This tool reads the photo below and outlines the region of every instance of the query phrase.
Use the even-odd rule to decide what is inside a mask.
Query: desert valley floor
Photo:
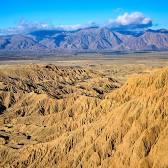
[[[101,57],[86,59],[85,57],[70,59],[63,59],[11,61],[0,61],[0,167],[5,168],[108,168],[168,168],[168,55],[163,57],[151,56],[134,56],[106,58]]]

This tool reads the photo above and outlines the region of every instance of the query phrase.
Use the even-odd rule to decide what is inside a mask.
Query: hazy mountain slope
[[[139,36],[131,36],[131,37],[124,40],[125,45],[129,47],[128,48],[135,50],[164,50],[168,48],[168,34],[166,33],[155,32],[149,31],[145,31],[147,32],[143,32],[145,33]]]
[[[125,168],[129,167],[154,168],[168,167],[167,152],[168,154],[168,129],[167,125],[168,119],[168,103],[167,99],[168,93],[168,68],[159,69],[147,74],[132,76],[122,87],[115,79],[105,77],[104,75],[87,69],[63,67],[57,67],[52,65],[42,66],[31,65],[26,67],[10,68],[0,73],[0,94],[1,100],[0,106],[1,110],[0,121],[0,167],[73,167],[102,167]]]
[[[11,35],[13,36],[9,36],[0,38],[0,47],[1,49],[10,50],[16,50],[14,51],[21,50],[32,50],[41,49],[45,49],[46,47],[40,44],[36,41],[29,37],[24,35]]]
[[[168,50],[168,34],[166,30],[147,30],[143,32],[115,32],[107,28],[100,28],[94,27],[96,28],[88,28],[75,31],[67,31],[47,30],[43,30],[32,32],[26,35],[22,35],[0,36],[0,50],[13,50],[17,51],[22,50],[33,50],[41,49],[51,50],[55,49],[68,50],[93,50],[97,51],[106,50],[134,50],[132,51],[141,50]]]
[[[114,48],[117,46],[121,44],[121,40],[112,32],[105,28],[104,29],[100,29],[94,28],[96,29],[88,29],[79,31],[68,36],[65,40],[66,41],[61,44],[62,49],[63,48],[81,49],[101,49],[99,50],[104,49]]]
[[[2,36],[1,38],[0,36],[0,49],[5,49],[6,47],[10,42],[10,40],[6,37]]]

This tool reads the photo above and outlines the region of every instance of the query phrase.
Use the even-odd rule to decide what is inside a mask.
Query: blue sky
[[[110,19],[114,19],[126,12],[131,13],[135,12],[139,12],[143,13],[146,17],[150,17],[155,27],[160,28],[168,28],[168,0],[0,0],[0,29],[5,29],[9,27],[15,27],[20,20],[26,20],[30,22],[41,22],[56,25],[67,25],[82,24],[86,24],[92,21],[98,23],[104,23]]]

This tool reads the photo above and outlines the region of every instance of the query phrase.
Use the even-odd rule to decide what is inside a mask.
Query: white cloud
[[[97,25],[93,22],[88,22],[87,24],[83,24],[82,26],[82,24],[66,25],[56,25],[40,22],[29,22],[24,20],[20,20],[22,21],[19,21],[17,25],[14,27],[10,27],[6,29],[0,29],[0,34],[22,34],[27,33],[38,30],[52,30],[69,31],[74,31],[80,29],[82,29],[94,26]]]
[[[67,31],[71,31],[80,29],[85,28],[85,26],[80,24],[76,24],[74,25],[63,25],[55,26],[55,29],[58,29]]]
[[[34,22],[29,22],[24,20],[20,20],[22,21],[19,21],[17,25],[14,27],[10,27],[6,29],[1,29],[0,32],[2,34],[15,34],[26,33],[34,30],[43,29],[47,29],[52,26],[46,23]]]
[[[14,27],[9,28],[5,29],[0,29],[0,34],[20,34],[27,33],[32,31],[41,30],[58,30],[71,31],[75,30],[82,29],[95,26],[98,27],[109,27],[113,30],[127,30],[142,29],[147,28],[152,26],[152,22],[151,18],[145,16],[143,13],[139,12],[135,12],[131,13],[124,13],[124,14],[119,16],[115,19],[109,19],[106,25],[99,25],[97,24],[93,21],[91,21],[86,24],[65,25],[55,25],[47,23],[41,22],[31,22],[23,20],[19,21],[17,25]]]
[[[145,16],[143,13],[139,12],[135,12],[131,13],[124,13],[124,14],[119,16],[114,20],[110,19],[108,22],[108,26],[110,26],[111,28],[118,29],[116,28],[121,29],[119,28],[124,29],[132,29],[145,28],[150,27],[152,26],[152,22],[151,18]]]
[[[147,24],[152,20],[149,18],[145,17],[143,13],[137,12],[133,12],[135,13],[132,13],[128,14],[130,13],[125,13],[121,16],[118,16],[118,18],[116,20],[117,23],[123,25],[138,24]]]

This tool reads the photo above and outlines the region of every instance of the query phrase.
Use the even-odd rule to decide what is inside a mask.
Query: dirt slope
[[[101,73],[86,69],[82,69],[78,67],[59,67],[52,65],[40,66],[42,65],[29,65],[24,67],[10,68],[0,70],[0,154],[0,167],[5,168],[10,167],[31,168],[38,167],[36,168],[47,167],[45,168],[65,167],[69,168],[74,167],[94,167],[133,168],[137,167],[142,168],[164,168],[168,167],[168,104],[168,68],[159,69],[146,74],[133,76],[121,87],[119,82],[112,78],[108,78]]]

